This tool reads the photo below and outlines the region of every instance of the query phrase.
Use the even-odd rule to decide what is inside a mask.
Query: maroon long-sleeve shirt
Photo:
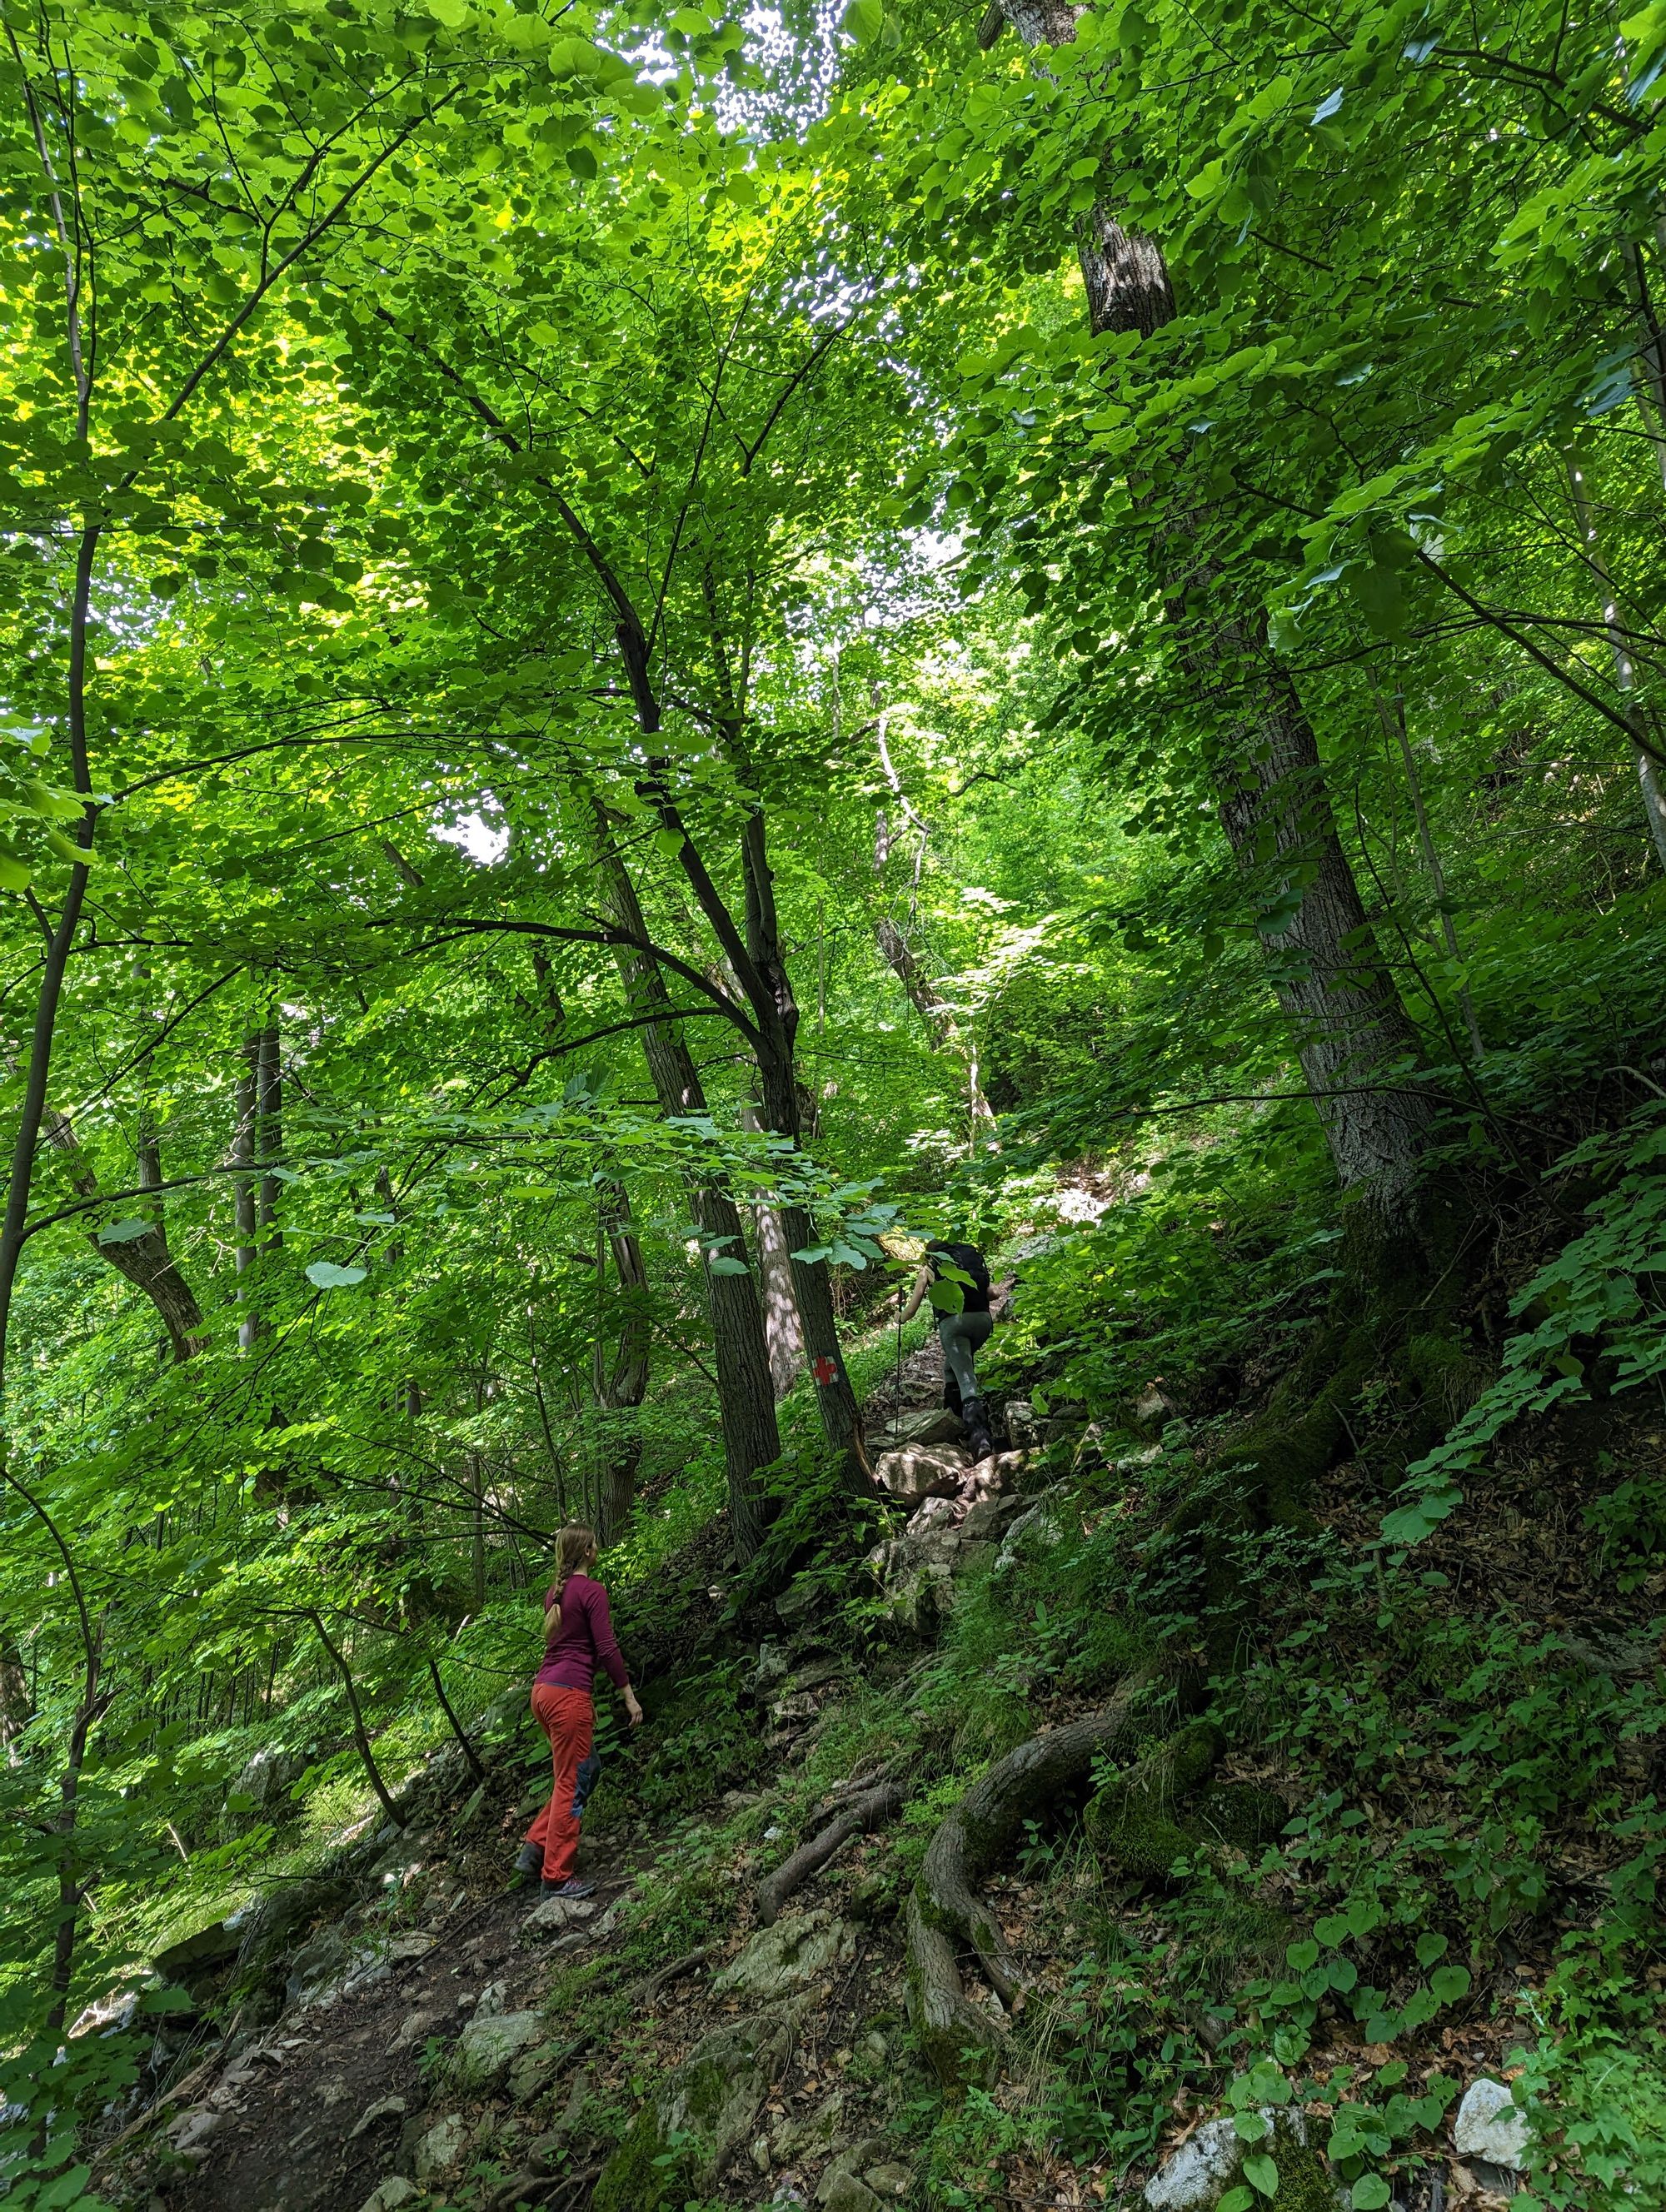
[[[545,1685],[590,1691],[593,1687],[596,1664],[599,1661],[618,1689],[625,1688],[629,1675],[612,1627],[606,1591],[599,1583],[581,1571],[569,1576],[562,1594],[560,1615],[550,1637],[536,1680]],[[555,1601],[553,1584],[545,1597],[545,1611]]]

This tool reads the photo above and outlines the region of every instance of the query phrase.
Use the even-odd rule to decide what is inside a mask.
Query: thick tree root
[[[945,2087],[953,2087],[998,2063],[1006,2039],[996,2023],[966,1997],[956,1955],[957,1941],[976,1951],[991,1986],[1009,2008],[1021,1997],[1025,1984],[994,1914],[976,1896],[974,1886],[1014,1841],[1025,1818],[1049,1818],[1079,1789],[1095,1756],[1126,1735],[1144,1677],[1127,1685],[1110,1706],[1028,1740],[988,1771],[942,1822],[928,1849],[906,1911],[910,2008],[928,2061]]]
[[[824,1866],[851,1836],[875,1826],[900,1810],[903,1792],[898,1784],[886,1783],[844,1801],[834,1819],[757,1886],[757,1910],[762,1925],[772,1926],[785,1900]]]

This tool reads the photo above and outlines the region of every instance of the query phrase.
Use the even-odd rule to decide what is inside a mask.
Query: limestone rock
[[[864,2182],[853,2174],[842,2172],[835,2175],[818,2190],[817,2202],[824,2208],[824,2212],[879,2212],[882,2201]]]
[[[856,1943],[855,1930],[846,1922],[820,1908],[779,1920],[772,1927],[759,1931],[737,1956],[714,1978],[712,1986],[715,1994],[748,1996],[768,2002],[785,1997],[818,1981],[853,1956]]]
[[[421,2193],[409,2179],[398,2175],[392,2175],[384,2179],[360,2209],[360,2212],[399,2212],[399,2208],[413,2203]]]
[[[864,2178],[864,2169],[877,2166],[885,2158],[889,2147],[885,2137],[870,2135],[855,2142],[835,2156],[822,2173],[817,2191],[817,2203],[825,2204],[834,2200],[844,2185],[854,2181],[866,2192],[869,2201],[874,2201]],[[852,2212],[862,2203],[853,2199]]]
[[[349,2134],[348,2141],[354,2141],[380,2122],[395,2117],[403,2119],[407,2111],[407,2100],[399,2095],[387,2095],[372,2103],[362,2113]]]
[[[565,1898],[554,1894],[543,1900],[522,1922],[522,1932],[537,1936],[546,1936],[562,1933],[591,1918],[599,1909],[597,1902],[590,1899]]]
[[[966,1431],[959,1416],[945,1408],[921,1408],[899,1413],[876,1433],[871,1441],[878,1452],[960,1443]]]
[[[961,1532],[964,1543],[993,1540],[1003,1534],[1011,1523],[1025,1511],[1024,1501],[1016,1496],[991,1496],[973,1504],[962,1524]]]
[[[349,1968],[350,1952],[347,1936],[339,1926],[331,1923],[318,1931],[292,1955],[285,1988],[286,2004],[292,2008],[314,2002],[332,1984],[338,1983]]]
[[[861,2178],[868,2188],[883,2202],[900,2202],[907,2197],[912,2185],[913,2173],[911,2167],[892,2161],[887,2161],[866,2169]]]
[[[1509,2085],[1485,2076],[1474,2080],[1463,2095],[1453,2123],[1453,2142],[1460,2156],[1480,2158],[1493,2165],[1519,2171],[1527,2166],[1532,2131],[1527,2112],[1515,2104]]]
[[[666,2080],[653,2101],[641,2108],[626,2136],[605,2164],[591,2200],[592,2212],[668,2212],[691,2195],[704,2194],[730,2160],[751,2137],[769,2090],[790,2057],[796,2027],[791,2008],[781,2008],[727,2025],[706,2037]],[[675,2155],[661,2165],[668,2144],[675,2144]]]
[[[406,2014],[401,2021],[389,2045],[389,2052],[397,2052],[423,2040],[442,2016],[439,2011],[429,2008],[417,2008]]]
[[[252,1905],[229,1919],[225,1925],[237,1928],[240,1936],[239,1966],[243,1970],[275,1964],[288,1948],[295,1932],[308,1923],[343,1910],[354,1899],[355,1885],[346,1874],[335,1873],[279,1882]]]
[[[510,2095],[518,2103],[524,2103],[537,2095],[554,2080],[561,2067],[561,2053],[558,2046],[546,2044],[526,2050],[514,2059],[508,2069],[508,2084]]]
[[[945,1446],[928,1447],[911,1445],[883,1453],[873,1464],[876,1482],[892,1495],[913,1503],[947,1486],[957,1486],[967,1473],[967,1462],[962,1451]]]
[[[231,1784],[228,1795],[248,1796],[252,1802],[252,1810],[264,1810],[290,1787],[306,1770],[310,1761],[307,1753],[264,1747],[256,1752]]]
[[[205,2105],[192,2107],[177,2116],[166,2129],[166,2136],[175,2154],[192,2163],[198,2163],[206,2157],[209,2139],[224,2125],[223,2117]]]
[[[177,1942],[155,1954],[151,1963],[155,1972],[167,1981],[190,1979],[235,1959],[243,1942],[241,1929],[229,1921],[218,1921]]]
[[[1042,1492],[1032,1505],[1012,1522],[1002,1543],[996,1564],[996,1573],[1012,1572],[1022,1558],[1053,1547],[1064,1540],[1066,1534],[1064,1521],[1055,1502],[1056,1488]]]
[[[775,1611],[781,1621],[790,1627],[800,1622],[827,1601],[829,1594],[824,1586],[809,1577],[800,1577],[775,1600]]]
[[[1231,2114],[1205,2123],[1161,2165],[1143,2191],[1143,2203],[1154,2212],[1210,2212],[1239,2175],[1243,2157],[1252,2147],[1239,2137]],[[1266,2106],[1260,2113],[1273,2132],[1261,2144],[1280,2161],[1281,2178],[1292,2165],[1302,2169],[1303,2204],[1341,2206],[1342,2201],[1316,2153],[1306,2148],[1307,2129],[1303,2114]]]
[[[1199,2212],[1199,2208],[1213,2207],[1236,2176],[1244,2148],[1229,2117],[1204,2123],[1163,2163],[1145,2188],[1143,2202],[1155,2212]]]
[[[775,2163],[787,2166],[808,2158],[825,2157],[840,2137],[847,2103],[842,2091],[834,2093],[811,2112],[799,2118],[787,2118],[777,2124],[769,2142]]]
[[[471,2021],[459,2039],[453,2064],[453,2080],[459,2088],[481,2087],[507,2073],[515,2059],[541,2038],[544,2029],[542,2014],[531,2011],[490,2014]]]
[[[464,2120],[459,2114],[446,2115],[423,2133],[416,2144],[413,2162],[416,2182],[423,2184],[452,2172],[461,2164],[468,2144]]]
[[[1035,1448],[1039,1442],[1039,1431],[1033,1406],[1027,1398],[1007,1401],[1003,1408],[1003,1424],[1014,1452],[1024,1452]]]

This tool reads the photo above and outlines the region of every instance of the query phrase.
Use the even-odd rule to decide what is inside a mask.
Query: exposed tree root
[[[910,2008],[929,2063],[948,2088],[998,2068],[1005,2046],[1005,2033],[988,2013],[967,1998],[957,1957],[957,1942],[975,1950],[992,1987],[1008,2007],[1018,2000],[1025,1985],[994,1914],[977,1899],[973,1887],[1014,1841],[1025,1820],[1055,1814],[1061,1800],[1079,1790],[1095,1755],[1126,1735],[1146,1677],[1126,1684],[1110,1705],[1025,1741],[988,1771],[945,1820],[933,1838],[905,1911]]]
[[[760,1921],[764,1927],[772,1925],[786,1899],[825,1864],[850,1837],[894,1816],[902,1806],[903,1792],[899,1785],[887,1783],[845,1800],[835,1818],[758,1885],[757,1906]]]

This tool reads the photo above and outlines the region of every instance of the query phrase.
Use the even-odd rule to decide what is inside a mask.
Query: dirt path
[[[541,1900],[537,1892],[496,1890],[377,1939],[360,1927],[364,1948],[380,1951],[343,1985],[290,2009],[256,2039],[228,2051],[229,2063],[169,2124],[168,2135],[189,2170],[153,2179],[152,2212],[357,2212],[389,2173],[413,2173],[419,2142],[452,2112],[492,2096],[504,2107],[496,2138],[510,2151],[518,2133],[511,2098],[502,2081],[471,2091],[450,2091],[429,2059],[430,2039],[451,2045],[471,2019],[537,2008],[556,1965],[611,1938],[607,1909],[638,1870],[623,1852],[604,1863],[599,1849],[589,1917],[552,1936],[527,1927]],[[507,1870],[514,1845],[506,1838],[500,1855]]]

